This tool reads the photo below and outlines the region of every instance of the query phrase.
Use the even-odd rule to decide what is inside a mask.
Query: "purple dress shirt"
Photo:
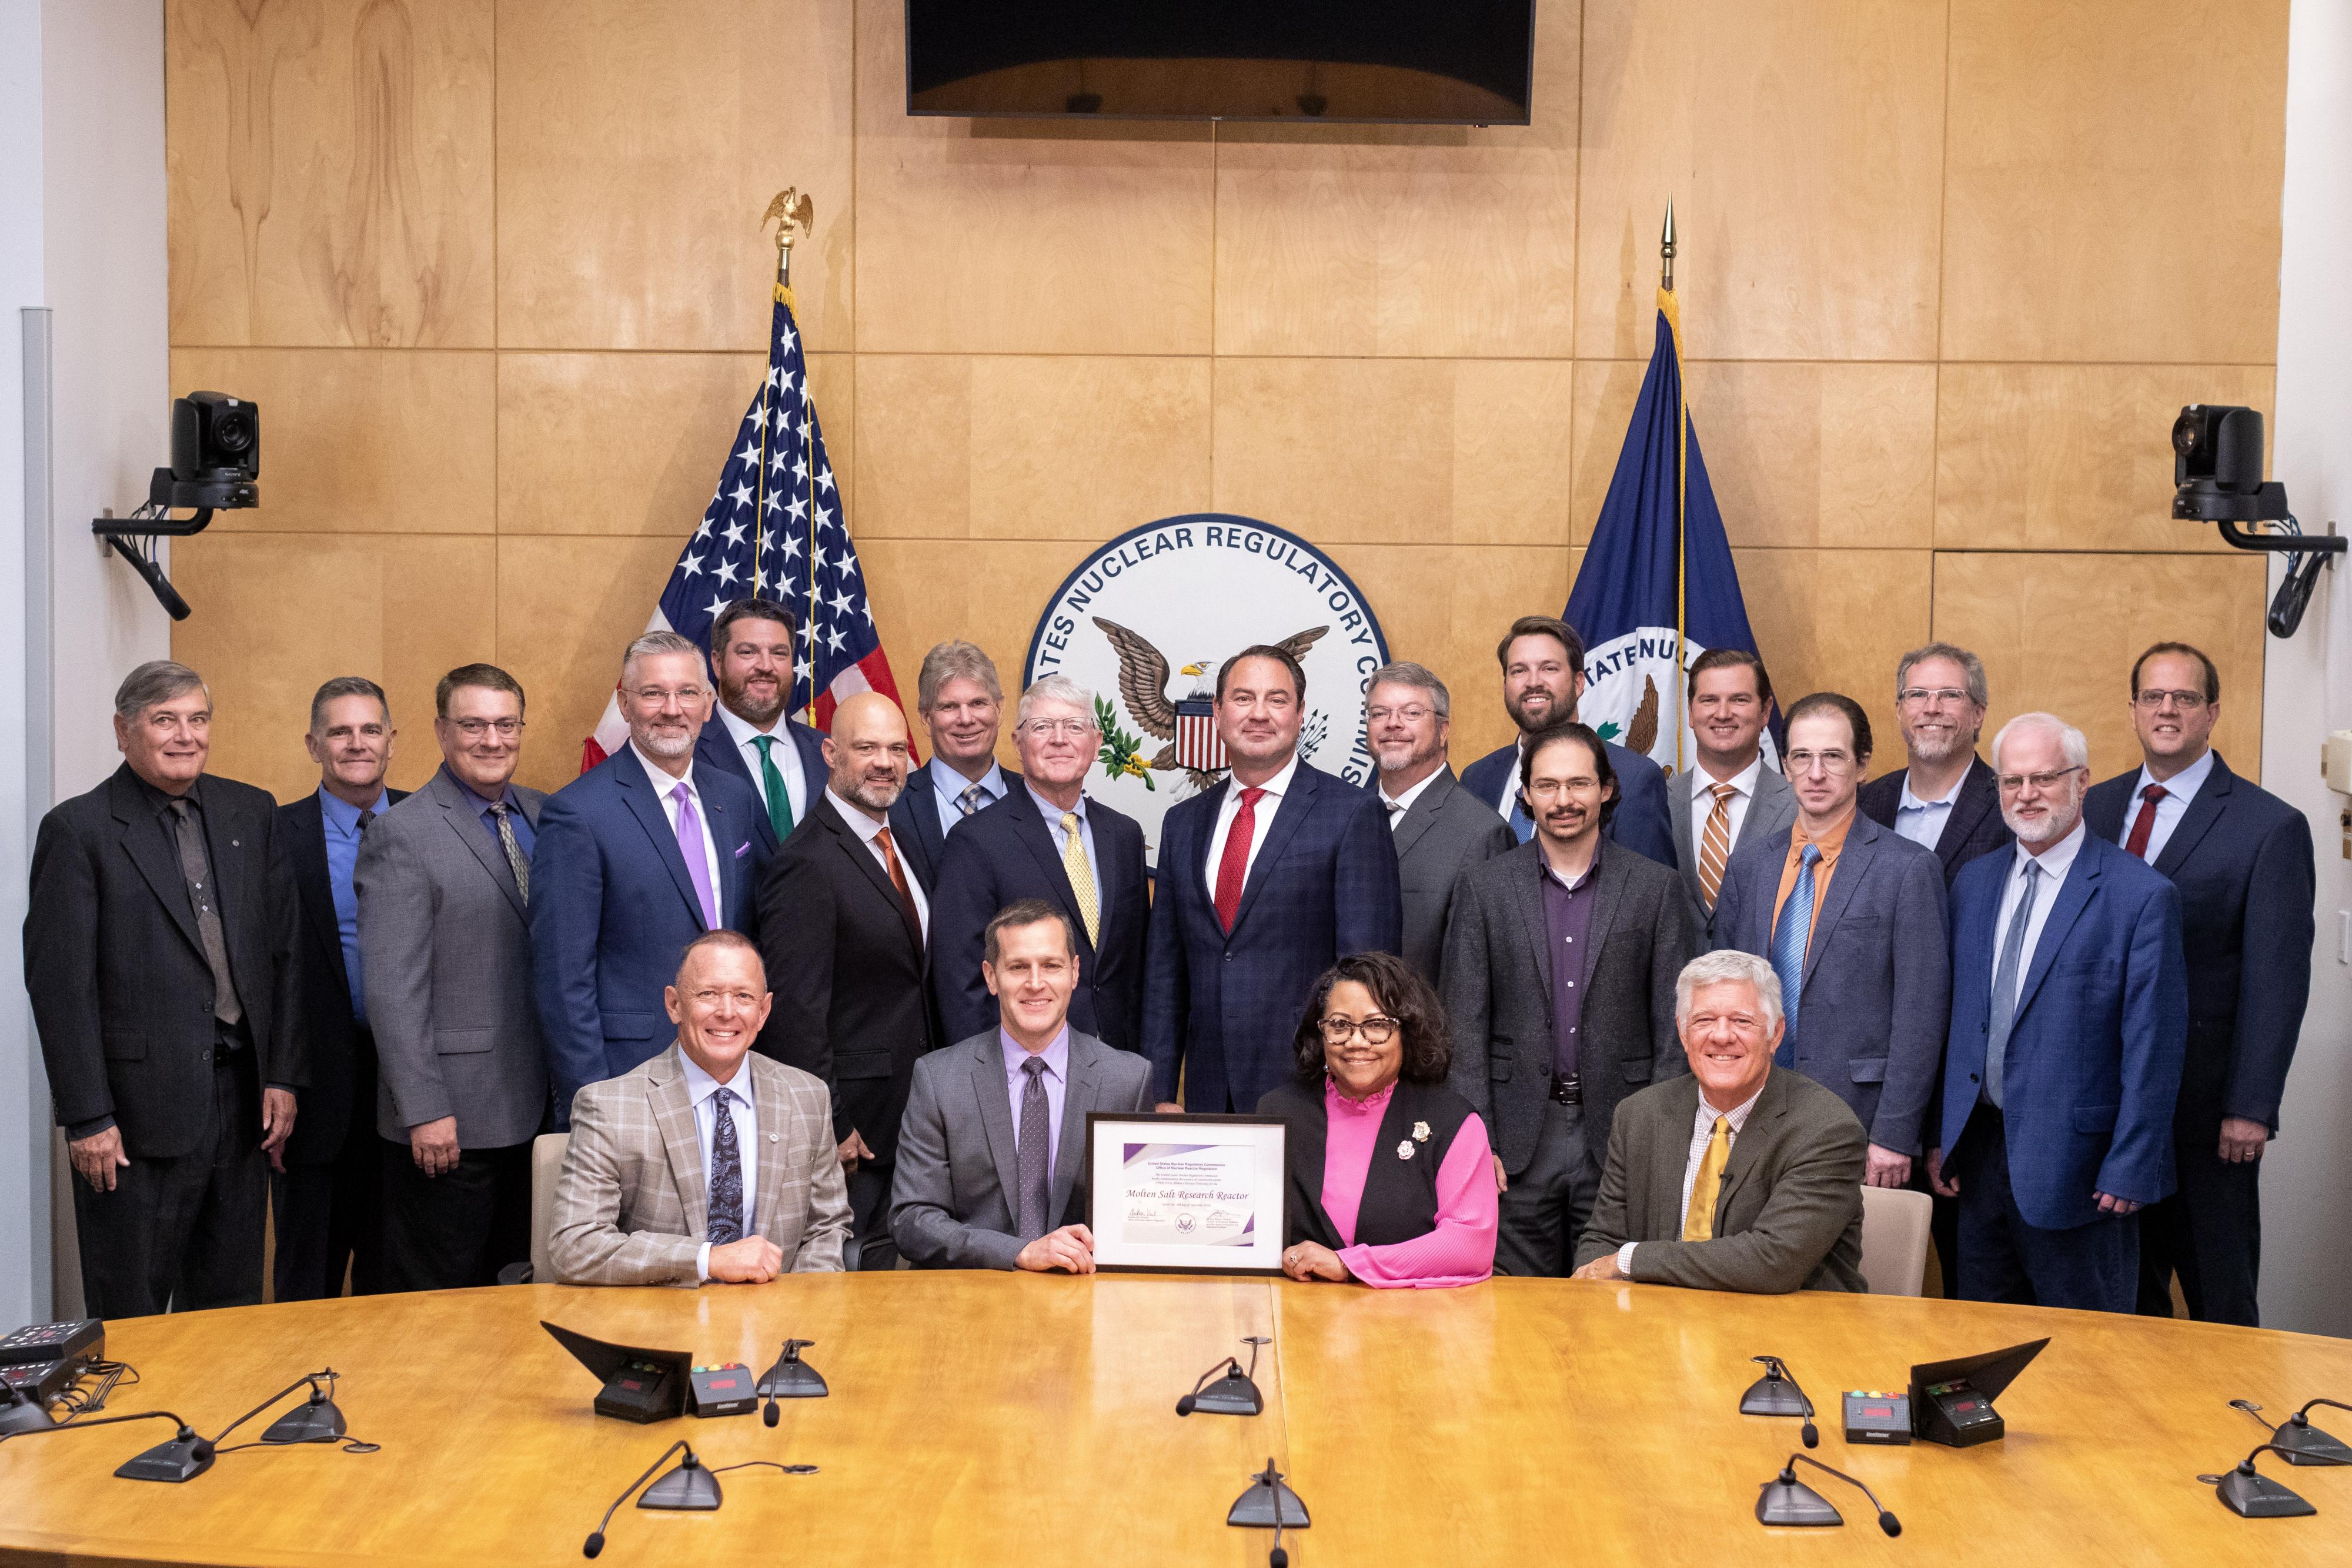
[[[1555,1032],[1553,1071],[1561,1078],[1576,1075],[1580,1063],[1581,1005],[1590,967],[1591,930],[1601,850],[1596,843],[1594,858],[1584,873],[1572,883],[1564,883],[1540,856],[1537,862],[1541,883],[1552,984]]]
[[[1066,1025],[1042,1055],[1046,1066],[1043,1077],[1048,1109],[1048,1176],[1055,1170],[1066,1091],[1070,1033]],[[1000,1028],[1000,1042],[1003,1054],[1012,1118],[1017,1138],[1026,1080],[1023,1068],[1030,1053],[1007,1032]]]

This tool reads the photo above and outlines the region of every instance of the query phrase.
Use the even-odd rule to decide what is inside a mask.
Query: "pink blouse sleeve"
[[[1360,1283],[1378,1288],[1444,1288],[1477,1282],[1491,1277],[1496,1246],[1498,1202],[1488,1141],[1481,1118],[1474,1114],[1465,1120],[1440,1164],[1436,1179],[1437,1225],[1429,1234],[1403,1242],[1381,1246],[1355,1245],[1339,1251],[1339,1258]]]

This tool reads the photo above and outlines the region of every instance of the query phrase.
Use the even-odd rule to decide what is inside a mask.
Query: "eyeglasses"
[[[1783,761],[1788,772],[1793,774],[1810,773],[1817,769],[1825,774],[1833,776],[1844,774],[1854,766],[1854,758],[1847,752],[1836,750],[1821,751],[1797,750],[1784,754]]]
[[[1393,718],[1411,724],[1416,724],[1432,714],[1433,709],[1427,706],[1415,705],[1399,707],[1379,706],[1367,708],[1366,717],[1369,723],[1379,724]]]
[[[1335,1047],[1346,1044],[1352,1036],[1360,1033],[1368,1044],[1378,1046],[1386,1044],[1395,1038],[1399,1026],[1395,1019],[1381,1015],[1374,1015],[1359,1020],[1338,1017],[1326,1017],[1320,1020],[1320,1031],[1327,1045]]]
[[[510,739],[520,736],[524,727],[524,721],[519,718],[492,720],[467,718],[450,721],[468,740],[479,740],[494,731],[500,738]]]
[[[2168,703],[2183,713],[2192,713],[2205,707],[2207,700],[2202,693],[2184,690],[2167,690],[2149,688],[2137,692],[2134,701],[2140,709],[2151,711],[2159,710]]]
[[[2005,794],[2016,794],[2030,783],[2037,792],[2049,792],[2072,774],[2088,770],[2083,768],[2070,767],[2057,770],[2022,775],[2000,775],[1997,779],[1999,789]]]
[[[1525,787],[1525,791],[1532,800],[1549,800],[1565,794],[1580,795],[1597,792],[1600,787],[1598,779],[1591,778],[1577,778],[1563,780],[1550,778],[1539,778],[1530,780]]]
[[[1060,737],[1077,739],[1096,731],[1098,727],[1094,720],[1078,718],[1040,719],[1033,718],[1021,724],[1018,727],[1039,738]]]
[[[1957,706],[1975,701],[1970,694],[1959,688],[1927,688],[1906,687],[1897,692],[1898,703],[1914,706]]]

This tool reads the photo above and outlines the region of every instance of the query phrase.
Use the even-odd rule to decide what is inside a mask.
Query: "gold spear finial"
[[[1668,292],[1674,289],[1674,262],[1677,249],[1674,216],[1673,202],[1670,196],[1666,208],[1661,240],[1662,273],[1661,287]]]

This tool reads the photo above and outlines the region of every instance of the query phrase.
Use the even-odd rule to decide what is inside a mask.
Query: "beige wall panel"
[[[1862,703],[1871,719],[1877,751],[1900,755],[1901,744],[1893,698],[1895,665],[1901,653],[1928,640],[1931,622],[1931,582],[1935,558],[1929,550],[1795,549],[1757,549],[1734,552],[1749,620],[1782,709],[1811,691],[1839,691]]]
[[[630,641],[643,630],[684,540],[679,538],[551,536],[502,538],[499,540],[496,598],[499,632],[495,661],[522,683],[529,699],[527,745],[518,777],[526,785],[552,790],[578,775],[583,747],[612,694],[622,653]]]
[[[1210,348],[1214,192],[1208,127],[1180,123],[1079,124],[908,116],[902,0],[860,0],[858,21],[857,260],[862,307],[857,348],[866,351],[1156,354],[1205,353]]]
[[[1709,358],[1929,359],[1935,356],[1939,172],[1943,154],[1946,21],[1941,3],[1839,0],[1760,5],[1737,0],[1659,5],[1630,0],[1588,0],[1584,26],[1577,352],[1587,357],[1645,357],[1653,343],[1660,225],[1668,194],[1675,197],[1680,256],[1677,268],[1689,352]]]
[[[1941,352],[1946,359],[2257,363],[2275,356],[2288,0],[2139,0],[2134,4],[2063,5],[2042,0],[1951,0],[1951,99],[1946,170]]]
[[[172,0],[165,16],[171,339],[174,343],[488,347],[493,335],[492,0],[318,0],[278,5]]]
[[[320,683],[338,674],[364,674],[385,686],[398,732],[390,781],[414,789],[439,765],[431,728],[434,689],[440,676],[457,664],[493,655],[494,542],[491,538],[352,535],[200,537],[177,542],[172,553],[171,575],[194,607],[194,615],[173,629],[173,655],[205,674],[216,700],[211,770],[257,784],[285,800],[316,789],[319,774],[301,746],[310,698]]]
[[[814,239],[795,246],[793,278],[800,317],[814,348],[851,348],[853,211],[851,129],[853,0],[501,0],[499,12],[499,293],[500,344],[516,347],[764,350],[776,255],[757,225],[772,197],[789,183],[814,196]]]
[[[1203,358],[893,356],[858,355],[858,378],[869,477],[855,522],[857,537],[1106,539],[1152,518],[1205,508],[1210,493],[1211,362]]]
[[[1936,557],[1935,636],[1975,650],[1985,664],[1991,701],[1984,734],[1987,747],[2000,725],[2022,711],[2051,710],[2084,730],[2089,741],[2093,779],[2107,778],[2140,762],[2130,720],[2128,685],[2130,664],[2143,648],[2158,640],[2188,641],[2212,656],[2221,673],[2224,698],[2212,742],[2242,774],[2253,779],[2259,773],[2264,591],[2263,562],[2242,555],[2219,559],[2192,555],[2078,555],[1939,552]]]
[[[259,404],[265,420],[260,507],[216,512],[211,531],[489,533],[495,525],[494,356],[488,352],[289,349],[183,349],[171,353],[171,383],[183,392],[203,387],[222,391]]]
[[[2246,404],[2270,413],[2275,376],[2270,366],[1951,365],[1942,368],[1938,397],[1936,544],[1944,549],[2001,549],[2227,550],[2213,525],[2172,519],[2173,474],[2169,428],[2186,402]]]
[[[1505,128],[1223,125],[1218,134],[1216,348],[1222,354],[1571,355],[1573,345],[1579,52],[1577,8],[1553,4],[1538,7],[1532,126]]]
[[[1936,366],[1895,363],[1685,362],[1685,392],[1726,530],[1735,546],[1927,548],[1931,536],[1936,425]],[[1576,365],[1573,525],[1579,541],[1590,538],[1623,448],[1646,364],[1636,361],[1580,361]]]

